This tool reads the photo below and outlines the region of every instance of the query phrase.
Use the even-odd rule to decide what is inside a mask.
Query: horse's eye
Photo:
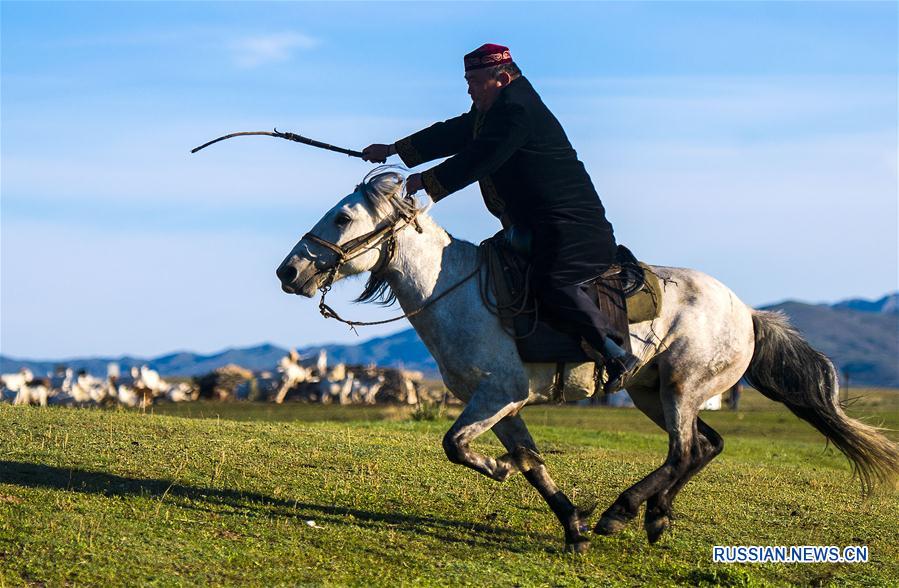
[[[335,224],[342,227],[345,226],[351,222],[351,217],[344,213],[342,213],[337,215],[335,219]]]

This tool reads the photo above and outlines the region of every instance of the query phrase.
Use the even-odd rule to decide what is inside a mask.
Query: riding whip
[[[247,132],[239,132],[230,134],[217,138],[191,150],[191,153],[195,153],[213,144],[223,140],[238,136],[253,135],[262,135],[276,137],[292,141],[301,143],[315,147],[345,154],[354,157],[362,158],[362,152],[343,148],[315,140],[290,132],[280,132],[275,128],[272,133],[267,131]]]

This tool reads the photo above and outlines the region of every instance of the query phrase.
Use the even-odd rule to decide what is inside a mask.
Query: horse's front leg
[[[464,465],[497,481],[503,481],[518,469],[514,458],[510,453],[495,459],[473,451],[470,447],[470,443],[509,414],[514,414],[524,406],[525,400],[513,400],[505,395],[493,394],[486,390],[482,390],[474,394],[456,421],[443,438],[443,447],[449,460],[453,463]]]
[[[589,539],[582,534],[589,529],[586,520],[594,508],[580,509],[574,506],[568,498],[554,483],[522,418],[516,414],[504,417],[492,429],[513,458],[517,466],[527,480],[539,493],[547,503],[564,528],[566,547],[575,552],[585,552],[589,547]]]

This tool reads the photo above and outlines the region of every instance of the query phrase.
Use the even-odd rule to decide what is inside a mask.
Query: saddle
[[[556,363],[558,368],[565,363],[586,363],[595,361],[586,355],[577,337],[560,331],[540,317],[541,313],[530,282],[530,268],[527,258],[512,248],[505,232],[501,231],[480,244],[481,252],[486,262],[487,271],[486,286],[490,288],[495,302],[494,310],[505,328],[515,339],[520,357],[526,363]],[[628,325],[658,317],[661,311],[660,280],[624,246],[619,244],[616,254],[616,262],[604,268],[599,276],[587,283],[595,297],[600,310],[607,322],[611,336],[620,340],[623,348],[631,351]]]

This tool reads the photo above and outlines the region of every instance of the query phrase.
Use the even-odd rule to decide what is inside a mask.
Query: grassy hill
[[[746,412],[706,414],[727,441],[724,454],[684,489],[675,506],[678,517],[670,534],[650,547],[637,523],[614,538],[594,537],[592,551],[582,557],[564,553],[560,530],[548,509],[519,475],[502,485],[446,461],[439,442],[450,421],[413,421],[397,408],[327,407],[303,405],[191,404],[160,406],[156,413],[0,406],[0,585],[180,585],[213,584],[291,585],[302,583],[375,586],[414,585],[782,585],[786,583],[887,586],[899,576],[899,508],[895,493],[882,493],[862,502],[844,460],[811,429],[780,408],[749,393]],[[604,508],[627,486],[656,467],[665,455],[666,437],[636,410],[532,406],[524,413],[559,485],[579,503],[595,498]],[[711,563],[711,547],[727,545],[869,545],[871,560],[868,564],[718,565]],[[899,427],[899,396],[895,393],[867,394],[854,409]],[[490,453],[501,453],[498,442],[486,437],[477,444]]]

